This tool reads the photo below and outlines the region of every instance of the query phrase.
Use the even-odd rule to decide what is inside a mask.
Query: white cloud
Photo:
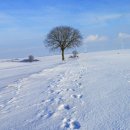
[[[130,39],[130,34],[126,33],[119,32],[121,33],[118,34],[118,38],[121,39]]]
[[[84,42],[102,42],[107,40],[108,38],[105,36],[94,35],[91,35],[87,36],[84,40]]]
[[[100,21],[105,21],[117,19],[122,17],[122,15],[120,14],[110,14],[112,15],[107,15],[99,16],[97,19]]]
[[[121,18],[125,15],[119,14],[110,14],[96,13],[81,13],[83,14],[79,14],[78,19],[79,17],[78,22],[85,25],[87,24],[88,25],[98,25],[98,27],[100,23],[102,25],[108,23],[109,21],[113,21]]]

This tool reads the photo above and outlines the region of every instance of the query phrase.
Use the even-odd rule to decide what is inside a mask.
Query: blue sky
[[[49,53],[45,47],[43,41],[46,35],[53,27],[61,25],[67,25],[79,29],[82,34],[84,38],[84,42],[83,46],[78,49],[82,52],[91,51],[96,51],[113,49],[130,48],[130,0],[0,0],[0,58],[24,57],[32,54],[36,56],[48,55],[48,53],[52,55],[56,53]]]

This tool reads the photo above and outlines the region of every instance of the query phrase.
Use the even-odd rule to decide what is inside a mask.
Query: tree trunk
[[[62,61],[64,61],[65,60],[64,55],[64,49],[61,49],[62,53]]]

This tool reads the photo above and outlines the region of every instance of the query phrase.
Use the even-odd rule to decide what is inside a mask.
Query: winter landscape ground
[[[89,53],[80,54],[78,59],[70,59],[66,56],[66,62],[61,62],[60,56],[43,57],[37,58],[41,61],[31,63],[13,62],[10,60],[1,60],[0,63],[0,130],[71,130],[75,129],[84,130],[130,130],[130,50],[122,50],[118,51],[112,51]]]

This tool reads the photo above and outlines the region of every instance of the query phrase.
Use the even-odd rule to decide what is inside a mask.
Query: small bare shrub
[[[78,53],[75,49],[72,53],[73,54],[73,58],[74,58],[78,57]]]
[[[28,60],[29,58],[29,62],[33,62],[34,60],[34,56],[33,55],[29,55]]]

